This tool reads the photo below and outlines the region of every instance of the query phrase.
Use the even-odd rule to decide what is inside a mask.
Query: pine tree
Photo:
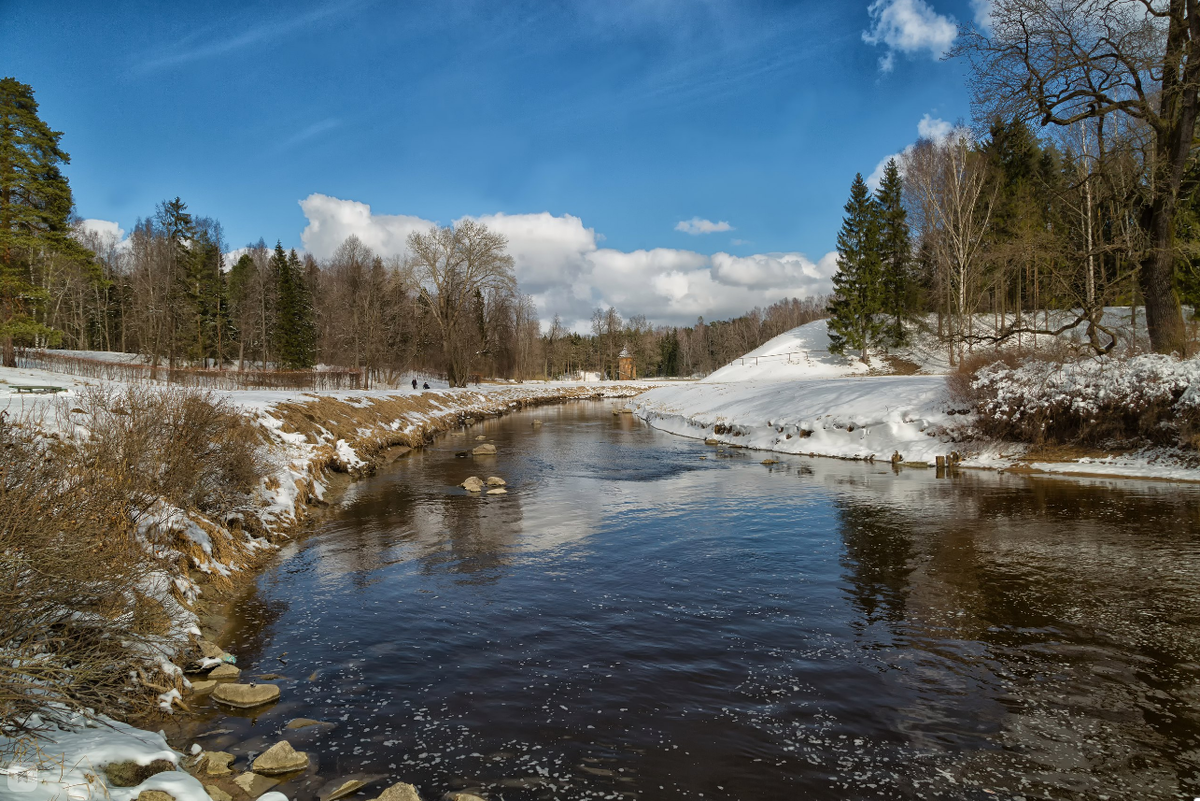
[[[903,201],[903,182],[895,158],[888,160],[876,197],[879,214],[879,236],[883,291],[883,312],[887,318],[885,338],[890,347],[902,345],[906,342],[905,322],[915,303],[912,270],[912,248]]]
[[[852,184],[851,196],[845,207],[846,215],[837,239],[838,254],[838,271],[833,278],[835,293],[829,307],[830,317],[828,322],[831,352],[845,354],[847,350],[858,350],[863,363],[869,363],[870,351],[879,345],[883,337],[885,324],[882,318],[884,295],[880,254],[880,213],[878,204],[871,195],[862,177],[859,173]]]
[[[59,167],[69,163],[69,155],[58,146],[63,133],[54,131],[40,119],[32,88],[9,77],[0,80],[0,350],[3,366],[16,366],[15,344],[53,343],[56,333],[38,318],[48,295],[37,279],[38,267],[54,252],[81,255],[70,236],[69,216],[73,205],[71,190]]]
[[[289,253],[287,263],[292,293],[292,315],[293,319],[292,350],[290,354],[290,365],[297,369],[308,369],[314,366],[316,347],[316,327],[310,287],[307,272],[296,251],[292,249]]]

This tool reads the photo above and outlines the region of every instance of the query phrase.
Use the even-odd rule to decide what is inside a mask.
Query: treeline
[[[860,174],[855,178],[838,242],[839,260],[830,325],[836,349],[868,360],[870,353],[903,345],[915,330],[927,327],[947,345],[952,363],[973,345],[993,345],[1029,334],[1055,334],[1077,327],[1096,353],[1109,353],[1117,338],[1104,319],[1105,307],[1126,306],[1131,324],[1145,301],[1139,282],[1141,249],[1145,247],[1130,190],[1139,182],[1139,161],[1110,139],[1100,140],[1096,127],[1081,123],[1056,138],[1040,136],[1023,120],[994,120],[982,136],[960,127],[941,140],[923,139],[888,164],[878,190],[871,194]],[[1178,253],[1171,283],[1176,299],[1195,307],[1200,299],[1200,198],[1194,189],[1178,203],[1174,246]],[[1072,311],[1064,323],[1060,314],[1051,325],[1049,310]]]
[[[1110,352],[1116,339],[1103,320],[1104,306],[1129,306],[1131,321],[1140,305],[1154,351],[1186,355],[1196,347],[1181,305],[1200,306],[1200,161],[1196,137],[1200,43],[1194,35],[1200,10],[1179,2],[1167,7],[1135,0],[1052,4],[1016,1],[992,4],[987,28],[966,30],[955,53],[969,60],[977,119],[973,129],[960,126],[943,138],[919,141],[894,163],[875,197],[856,179],[839,244],[842,264],[832,311],[840,349],[868,358],[871,351],[892,346],[924,314],[937,313],[936,332],[948,346],[951,361],[973,344],[997,344],[1025,334],[1055,334],[1081,328],[1096,353]],[[1049,310],[1072,312],[1065,324],[1051,324]],[[979,315],[994,314],[995,323],[982,332],[976,324]],[[894,240],[900,216],[908,246]],[[910,325],[884,324],[888,316]]]
[[[395,384],[402,373],[437,373],[459,387],[482,376],[518,379],[595,376],[617,379],[620,353],[628,351],[638,376],[687,376],[706,374],[786,330],[824,316],[825,299],[786,300],[728,321],[699,321],[691,327],[653,326],[643,315],[624,320],[616,309],[595,309],[589,333],[570,332],[558,318],[543,332],[532,299],[519,291],[504,237],[471,220],[410,235],[404,257],[382,257],[351,235],[325,261],[261,241],[231,252],[218,220],[194,214],[180,197],[164,201],[123,240],[72,219],[71,190],[60,169],[69,160],[58,144],[61,136],[39,119],[31,87],[4,78],[0,88],[0,276],[0,334],[5,364],[14,365],[18,348],[59,348],[141,354],[153,378],[178,375],[180,367],[249,371],[306,370],[322,365],[359,369],[365,383]]]

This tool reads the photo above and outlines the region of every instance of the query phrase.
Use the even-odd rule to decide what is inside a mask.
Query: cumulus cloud
[[[711,256],[685,249],[659,248],[630,251],[599,247],[603,237],[576,215],[490,213],[474,218],[506,236],[521,289],[531,295],[545,324],[558,314],[570,329],[588,331],[592,309],[612,305],[625,317],[641,314],[657,324],[692,324],[698,316],[716,320],[738,315],[750,309],[789,297],[806,297],[831,291],[830,277],[836,269],[836,254],[829,254],[815,263],[800,253],[778,253],[741,257],[720,253]],[[404,256],[407,233],[426,228],[432,223],[416,216],[376,214],[364,203],[315,194],[300,203],[308,221],[301,238],[306,249],[318,258],[328,258],[348,235],[353,234],[382,256]]]
[[[871,27],[862,33],[863,40],[871,45],[883,45],[887,50],[880,60],[880,70],[886,73],[894,69],[895,55],[899,51],[909,56],[926,50],[935,58],[940,58],[949,50],[957,36],[957,25],[954,18],[939,14],[924,0],[874,0],[867,10],[871,18]]]
[[[971,0],[971,4],[974,14],[976,24],[983,29],[988,31],[991,27],[991,16],[993,8],[993,0]]]
[[[368,204],[335,198],[315,192],[299,203],[308,223],[300,235],[304,249],[319,259],[327,259],[348,236],[355,235],[368,247],[380,255],[400,255],[404,252],[406,239],[409,233],[430,228],[434,223],[415,216],[373,214]]]
[[[111,239],[117,243],[125,239],[125,230],[121,228],[118,222],[96,219],[84,219],[79,222],[77,227],[83,231],[94,234],[103,240]]]
[[[675,230],[694,235],[707,234],[719,232],[727,232],[735,229],[726,221],[715,222],[697,217],[694,217],[690,220],[681,221],[675,226]]]
[[[922,117],[917,126],[918,138],[932,140],[938,143],[942,143],[953,133],[955,126],[950,122],[934,117],[927,113]],[[900,163],[903,154],[910,151],[914,146],[910,144],[900,153],[890,154],[881,159],[866,180],[867,185],[872,191],[877,190],[882,180],[888,161],[895,158]]]

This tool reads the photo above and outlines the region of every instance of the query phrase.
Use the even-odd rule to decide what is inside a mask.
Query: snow
[[[820,320],[793,329],[772,339],[733,362],[715,371],[702,381],[709,383],[721,383],[735,381],[776,381],[817,376],[844,376],[865,373],[869,368],[857,359],[848,359],[829,352],[830,341],[826,320]]]
[[[700,439],[715,439],[724,444],[768,451],[862,459],[889,459],[897,451],[907,462],[929,462],[961,449],[946,432],[957,420],[949,413],[944,379],[928,376],[808,379],[733,383],[702,382],[653,388],[630,402],[636,414],[658,430]],[[993,448],[975,451],[969,458],[992,460]]]

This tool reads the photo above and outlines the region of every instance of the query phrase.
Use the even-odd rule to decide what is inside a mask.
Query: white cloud
[[[993,0],[971,0],[971,5],[974,11],[974,16],[976,24],[981,28],[985,30],[990,30],[991,26],[991,16],[993,8]]]
[[[924,0],[875,0],[867,9],[871,19],[871,27],[862,34],[864,42],[874,45],[882,45],[888,48],[880,60],[880,70],[886,73],[893,69],[897,50],[909,56],[926,50],[935,58],[940,58],[949,50],[957,36],[957,25],[954,18],[939,14]]]
[[[125,239],[125,232],[117,222],[97,219],[85,219],[78,222],[78,227],[87,232],[94,233],[103,240],[112,238],[115,242],[119,242]]]
[[[694,235],[706,234],[720,232],[727,232],[735,229],[726,221],[715,222],[697,217],[694,217],[690,220],[681,221],[675,226],[675,230]]]
[[[944,142],[950,135],[954,129],[954,125],[948,121],[932,117],[927,112],[919,122],[917,127],[919,137],[923,139],[930,139],[939,143]]]
[[[927,112],[917,124],[918,138],[923,139],[930,139],[940,144],[946,140],[956,128],[953,124],[939,118],[934,118]],[[868,187],[873,191],[877,190],[882,180],[888,160],[895,159],[902,165],[901,159],[904,154],[912,150],[913,145],[909,144],[901,153],[890,154],[881,159],[866,180]]]
[[[579,331],[588,331],[592,309],[612,305],[627,317],[641,313],[657,324],[692,324],[699,315],[709,319],[728,318],[787,297],[806,297],[830,291],[836,255],[830,253],[815,263],[800,253],[776,253],[743,257],[722,253],[710,256],[690,250],[661,248],[627,252],[598,246],[603,237],[574,215],[492,213],[475,218],[507,237],[521,289],[532,296],[545,324],[558,313],[566,325]],[[374,214],[367,204],[314,194],[300,203],[308,221],[301,238],[307,251],[326,259],[348,235],[353,234],[382,256],[404,255],[407,233],[428,227],[431,223],[417,216]]]
[[[435,223],[415,216],[373,214],[369,205],[360,202],[339,199],[315,192],[299,203],[308,221],[300,236],[304,249],[319,259],[328,258],[347,237],[354,234],[368,247],[381,256],[403,254],[408,234],[414,231],[425,230]]]

